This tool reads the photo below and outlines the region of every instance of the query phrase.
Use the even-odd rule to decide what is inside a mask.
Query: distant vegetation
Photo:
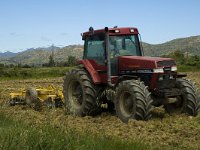
[[[163,57],[168,57],[173,58],[175,59],[179,69],[179,71],[199,71],[200,69],[200,56],[194,55],[191,54],[186,52],[184,53],[180,51],[175,51],[171,53],[166,55],[163,55]]]
[[[31,68],[27,68],[17,67],[10,68],[0,67],[0,80],[20,79],[40,78],[57,77],[63,77],[65,74],[71,67],[40,67],[34,68],[36,67]]]
[[[75,56],[67,56],[69,57],[65,60],[67,61],[63,61],[57,62],[55,60],[54,55],[50,55],[49,58],[49,62],[47,63],[42,64],[43,67],[66,67],[75,66],[76,65],[78,60],[77,59]]]
[[[66,61],[62,62],[55,62],[54,57],[54,55],[50,55],[49,58],[49,62],[41,65],[41,67],[32,65],[24,64],[25,65],[19,64],[15,65],[11,64],[7,65],[3,64],[0,64],[0,74],[1,80],[4,79],[19,79],[37,78],[56,77],[61,77],[72,67],[76,65],[77,61],[76,57],[72,56],[68,56],[68,60],[67,58]]]

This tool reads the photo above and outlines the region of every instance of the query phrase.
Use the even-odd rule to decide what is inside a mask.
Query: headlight
[[[115,33],[119,33],[121,31],[117,29],[116,28]]]
[[[133,33],[134,33],[135,30],[134,29],[130,29],[130,32]]]
[[[152,70],[154,71],[152,72],[157,73],[164,73],[164,72],[163,68],[157,68]]]
[[[177,66],[173,66],[172,68],[171,66],[171,71],[177,71]]]

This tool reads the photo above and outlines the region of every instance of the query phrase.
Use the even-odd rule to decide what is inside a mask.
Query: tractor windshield
[[[112,55],[115,56],[142,56],[141,50],[140,49],[139,40],[137,35],[122,35],[120,36],[110,36],[110,52],[112,57]]]

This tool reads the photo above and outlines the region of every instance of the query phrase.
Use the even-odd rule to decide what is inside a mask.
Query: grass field
[[[189,149],[200,149],[200,114],[196,117],[191,117],[184,115],[169,116],[164,110],[163,108],[158,108],[154,110],[152,119],[148,122],[131,120],[128,124],[122,123],[115,114],[112,114],[105,112],[95,117],[76,117],[69,115],[65,115],[63,109],[51,109],[43,108],[41,112],[34,111],[26,106],[21,106],[9,107],[6,102],[9,100],[9,93],[23,87],[34,86],[46,86],[53,83],[56,86],[62,86],[62,78],[47,78],[45,79],[37,79],[15,80],[0,81],[0,126],[0,149]],[[190,79],[192,79],[200,88],[200,72],[196,72],[192,73],[188,73]]]
[[[34,79],[47,78],[56,77],[60,77],[64,76],[66,72],[70,69],[72,68],[70,67],[40,67],[42,68],[36,67],[38,68],[0,68],[0,80],[6,80],[23,79]]]
[[[59,149],[61,150],[68,149],[66,150],[83,149],[87,150],[90,149],[100,150],[105,149],[132,149],[130,148],[139,149],[147,149],[148,147],[143,144],[131,142],[127,143],[123,142],[118,139],[116,139],[104,136],[100,136],[96,137],[93,135],[88,136],[87,133],[81,134],[69,128],[61,128],[57,126],[50,125],[46,122],[40,123],[27,122],[23,121],[17,121],[3,112],[0,112],[0,149],[10,150],[37,149],[48,150],[53,149],[57,150]]]

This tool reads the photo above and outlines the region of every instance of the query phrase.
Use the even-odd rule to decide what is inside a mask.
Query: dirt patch
[[[127,124],[122,123],[117,117],[116,115],[108,113],[102,113],[101,115],[94,117],[89,117],[87,116],[82,118],[69,115],[65,115],[63,109],[47,109],[45,108],[40,112],[35,111],[25,106],[21,106],[9,107],[6,103],[9,99],[9,93],[17,89],[31,86],[36,87],[43,86],[47,86],[50,84],[57,86],[62,86],[62,78],[57,78],[55,79],[31,80],[0,81],[1,100],[2,105],[0,110],[11,116],[15,117],[17,120],[21,120],[33,126],[50,124],[56,128],[69,129],[67,128],[73,129],[79,132],[86,132],[89,134],[99,135],[110,136],[119,138],[124,141],[134,141],[132,140],[142,141],[151,145],[158,148],[160,146],[184,148],[191,148],[198,149],[200,146],[200,114],[196,117],[190,117],[183,115],[170,116],[166,114],[163,108],[158,108],[154,110],[153,114],[153,118],[148,122],[132,120]],[[189,77],[195,81],[199,87],[200,81],[199,77],[200,73],[189,73]]]

